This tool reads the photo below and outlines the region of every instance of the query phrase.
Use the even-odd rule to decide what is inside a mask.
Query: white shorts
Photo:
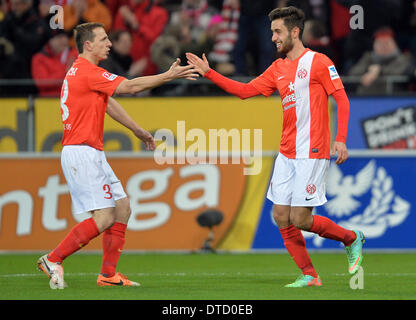
[[[114,173],[107,161],[104,152],[86,145],[69,145],[63,147],[61,155],[61,164],[68,186],[70,192],[73,205],[73,212],[77,214],[83,213],[104,208],[115,207],[115,201],[126,197],[126,195],[120,181]]]
[[[267,198],[275,204],[292,206],[309,207],[320,206],[327,202],[326,195],[326,179],[329,163],[329,159],[290,159],[279,153],[275,161],[274,170],[267,194]]]

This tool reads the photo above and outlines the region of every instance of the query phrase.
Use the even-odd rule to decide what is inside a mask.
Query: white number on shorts
[[[69,90],[67,81],[66,78],[63,82],[63,86],[61,95],[60,106],[62,110],[62,121],[65,121],[69,116],[69,110],[66,104],[65,104],[68,97]]]

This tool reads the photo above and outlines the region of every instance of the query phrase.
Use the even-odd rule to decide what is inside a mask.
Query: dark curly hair
[[[271,22],[277,19],[283,19],[285,25],[290,32],[294,27],[298,27],[300,31],[299,36],[301,40],[304,28],[305,14],[301,9],[291,6],[287,7],[277,8],[271,11],[268,15]]]

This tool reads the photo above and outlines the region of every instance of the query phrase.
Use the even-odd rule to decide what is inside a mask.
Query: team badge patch
[[[298,78],[303,79],[307,77],[308,73],[306,69],[304,68],[300,68],[297,74],[297,76]]]
[[[333,80],[339,78],[339,74],[338,74],[336,69],[334,65],[328,67],[329,71],[329,73],[332,81]]]
[[[313,184],[309,184],[306,188],[307,193],[310,195],[314,194],[316,191],[316,186]]]
[[[102,76],[110,81],[112,81],[118,77],[117,75],[109,73],[110,72],[104,72],[102,75]]]

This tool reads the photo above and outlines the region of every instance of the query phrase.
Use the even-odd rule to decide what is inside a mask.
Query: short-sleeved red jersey
[[[261,75],[251,81],[254,87],[264,95],[269,96],[278,89],[282,100],[283,114],[283,129],[280,147],[280,152],[288,158],[330,158],[330,138],[328,104],[328,96],[344,87],[333,63],[326,55],[306,49],[301,56],[292,61],[287,58],[283,59],[278,59]]]
[[[78,57],[73,64],[67,73],[64,80],[61,91],[61,111],[64,133],[63,131],[62,145],[76,145],[85,144],[90,146],[99,150],[103,150],[103,139],[104,119],[108,101],[108,97],[112,96],[117,87],[125,78],[108,72],[104,69],[90,62],[86,58]]]

